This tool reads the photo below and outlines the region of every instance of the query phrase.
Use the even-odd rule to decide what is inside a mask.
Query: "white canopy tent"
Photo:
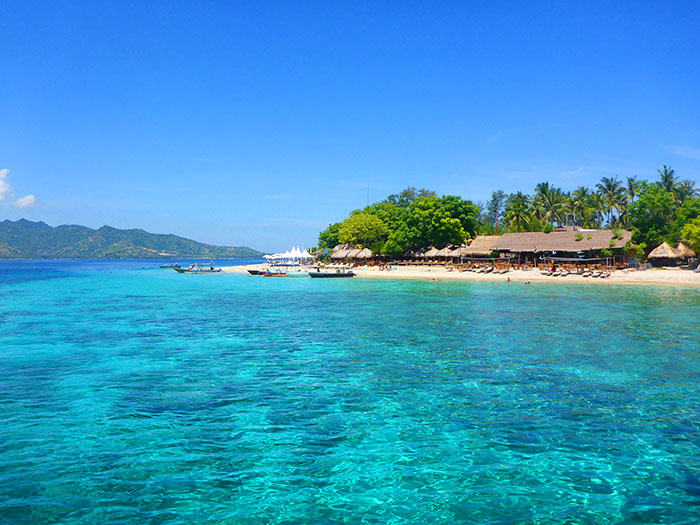
[[[306,250],[303,251],[294,245],[291,250],[288,250],[283,253],[277,253],[269,255],[265,255],[264,258],[271,260],[292,260],[292,261],[308,259],[313,259],[313,256]]]

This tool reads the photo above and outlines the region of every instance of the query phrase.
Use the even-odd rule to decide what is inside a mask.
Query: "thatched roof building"
[[[466,256],[465,254],[465,250],[467,250],[467,246],[461,246],[456,248],[449,252],[448,257],[454,258],[458,258]]]
[[[332,256],[331,254],[331,259],[342,259],[346,258],[349,252],[351,251],[347,245],[337,245],[334,249]]]
[[[424,258],[429,258],[437,256],[438,251],[439,251],[437,248],[433,247],[427,251],[420,256]]]
[[[496,235],[489,235],[487,236],[478,236],[472,240],[470,244],[462,250],[461,256],[466,257],[488,257],[495,251],[497,251],[497,246],[502,236]]]
[[[367,259],[372,258],[373,254],[371,250],[367,248],[362,248],[355,256],[355,258],[360,259]]]
[[[452,248],[448,247],[445,247],[437,252],[435,255],[435,256],[440,257],[448,257],[451,252],[452,252]]]
[[[678,259],[683,258],[682,254],[666,242],[664,242],[654,249],[647,257],[649,259]]]
[[[605,249],[623,248],[633,235],[631,231],[622,230],[616,239],[612,230],[593,230],[579,229],[575,227],[561,227],[549,233],[538,232],[510,233],[503,234],[496,244],[496,251],[516,253],[533,253],[558,252],[571,253],[599,251]]]
[[[696,256],[696,252],[684,244],[680,243],[676,246],[675,250],[679,252],[682,256],[687,258],[694,257]]]

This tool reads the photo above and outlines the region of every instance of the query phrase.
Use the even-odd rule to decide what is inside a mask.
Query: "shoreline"
[[[380,271],[378,267],[361,266],[353,269],[357,277],[363,279],[390,279],[440,281],[483,282],[496,282],[507,283],[510,277],[510,282],[552,282],[589,284],[626,284],[700,287],[700,274],[689,270],[656,268],[639,271],[631,269],[614,271],[608,278],[583,277],[579,275],[570,275],[563,277],[556,277],[543,275],[537,270],[512,270],[505,274],[483,274],[468,272],[449,271],[443,266],[398,266],[389,271]],[[223,273],[240,274],[246,274],[248,269],[261,269],[263,264],[222,267]]]

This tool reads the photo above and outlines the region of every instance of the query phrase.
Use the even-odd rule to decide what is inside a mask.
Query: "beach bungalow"
[[[686,259],[690,259],[696,257],[696,252],[683,243],[678,243],[678,244],[675,249]]]
[[[653,266],[676,266],[684,257],[682,253],[674,248],[666,242],[664,242],[656,247],[647,257]]]

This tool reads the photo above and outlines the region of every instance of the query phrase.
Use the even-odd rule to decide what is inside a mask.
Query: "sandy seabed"
[[[358,267],[353,269],[359,278],[394,279],[411,279],[445,281],[474,281],[497,282],[526,282],[554,282],[616,284],[688,285],[700,287],[700,274],[689,270],[662,268],[657,268],[641,271],[630,269],[614,271],[609,278],[599,278],[585,277],[571,274],[564,277],[555,277],[542,275],[539,270],[513,270],[505,274],[483,274],[471,272],[461,272],[441,266],[393,266],[391,270],[381,270],[377,267]],[[261,269],[264,265],[253,265],[231,266],[222,268],[225,273],[246,273],[250,269]]]

